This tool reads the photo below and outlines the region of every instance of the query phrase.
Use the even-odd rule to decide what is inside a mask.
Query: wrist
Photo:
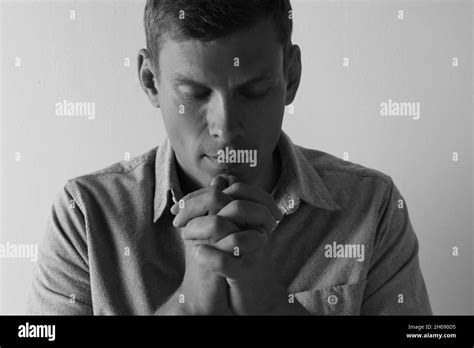
[[[180,295],[183,296],[182,290],[180,286],[167,300],[155,311],[155,315],[186,315],[190,314],[188,309],[185,304],[186,303],[181,303],[180,299]]]

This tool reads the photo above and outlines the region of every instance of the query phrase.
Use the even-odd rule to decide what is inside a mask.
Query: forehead
[[[184,75],[201,82],[210,83],[228,83],[232,81],[237,83],[257,75],[278,75],[282,70],[282,46],[277,37],[273,23],[269,19],[258,23],[252,27],[209,42],[205,42],[195,39],[191,39],[179,42],[166,38],[160,52],[160,72],[165,78],[172,80]]]

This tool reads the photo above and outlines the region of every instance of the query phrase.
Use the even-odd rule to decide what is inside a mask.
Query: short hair
[[[176,41],[183,41],[187,39],[197,39],[201,41],[211,41],[250,27],[267,18],[272,18],[279,43],[283,46],[283,69],[286,70],[288,50],[291,45],[291,36],[293,27],[290,0],[147,0],[144,13],[144,23],[147,48],[150,54],[159,80],[159,52],[167,36]],[[180,19],[180,14],[184,14],[184,19]]]

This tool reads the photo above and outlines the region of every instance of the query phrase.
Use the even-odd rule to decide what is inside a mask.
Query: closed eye
[[[207,98],[210,94],[210,90],[205,88],[197,88],[190,86],[179,86],[178,89],[180,95],[186,99],[196,99],[201,100]]]
[[[241,92],[241,95],[249,99],[257,99],[265,97],[270,92],[271,88],[268,89],[263,91],[250,91]]]

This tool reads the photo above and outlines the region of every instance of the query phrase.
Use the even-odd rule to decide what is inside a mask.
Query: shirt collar
[[[281,172],[274,194],[275,201],[283,214],[293,214],[298,208],[302,200],[318,208],[335,211],[342,208],[336,203],[316,170],[301,151],[299,147],[294,145],[289,137],[282,130],[278,145],[282,165]],[[158,147],[155,160],[155,185],[154,208],[154,223],[161,216],[170,199],[178,200],[183,197],[178,178],[177,172],[175,155],[168,138],[166,138],[163,144]]]
[[[155,160],[155,185],[154,208],[154,221],[155,223],[162,214],[164,209],[168,206],[168,200],[173,199],[179,201],[183,196],[178,177],[176,163],[175,155],[168,138],[166,136],[164,143],[158,147]]]
[[[274,198],[283,214],[293,214],[298,208],[302,200],[318,208],[334,211],[342,209],[335,201],[319,175],[316,169],[303,154],[300,147],[293,144],[290,138],[282,130],[278,145],[282,164],[280,177],[275,191]]]

